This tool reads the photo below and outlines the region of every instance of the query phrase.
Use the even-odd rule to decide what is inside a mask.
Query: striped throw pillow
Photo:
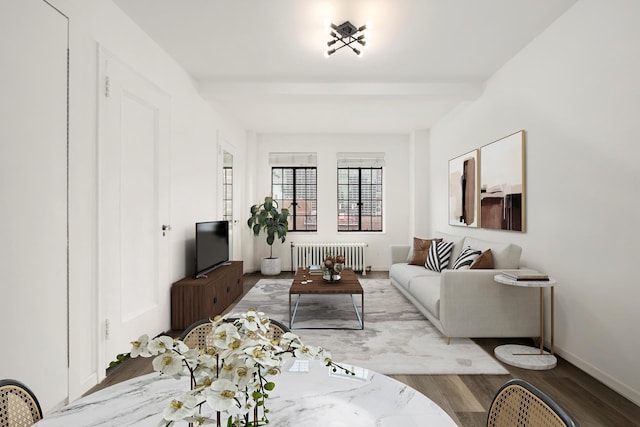
[[[432,271],[440,272],[448,266],[449,262],[450,254],[453,247],[453,242],[449,242],[441,241],[442,242],[433,241],[430,246],[428,256],[425,265],[426,268]]]
[[[470,267],[481,254],[482,252],[479,250],[472,249],[469,245],[462,250],[462,251],[454,263],[452,269],[469,269]]]

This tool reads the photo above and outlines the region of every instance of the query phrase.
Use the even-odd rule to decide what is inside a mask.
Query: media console
[[[213,317],[220,314],[243,293],[243,261],[232,261],[208,273],[205,277],[197,278],[193,276],[185,278],[173,283],[171,290],[171,329],[176,330],[183,330],[193,323],[199,320]]]

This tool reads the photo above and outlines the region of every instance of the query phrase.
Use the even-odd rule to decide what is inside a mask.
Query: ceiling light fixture
[[[351,45],[354,43],[359,43],[362,47],[366,47],[367,41],[366,43],[364,31],[368,29],[371,26],[368,24],[357,27],[348,21],[346,21],[340,25],[330,24],[329,36],[333,38],[326,43],[327,50],[325,52],[325,57],[329,57],[341,48],[348,47],[360,58],[363,54],[362,50]],[[342,44],[337,47],[331,48],[336,42],[340,42]]]

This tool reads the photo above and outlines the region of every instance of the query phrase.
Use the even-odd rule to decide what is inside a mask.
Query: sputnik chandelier
[[[325,52],[325,57],[329,57],[338,50],[348,46],[358,57],[361,57],[363,53],[362,49],[366,46],[367,41],[365,39],[365,30],[370,30],[371,24],[369,23],[360,27],[357,27],[348,21],[346,21],[340,25],[336,25],[330,22],[328,30],[331,38],[327,43],[327,49]],[[352,46],[357,43],[359,45]]]

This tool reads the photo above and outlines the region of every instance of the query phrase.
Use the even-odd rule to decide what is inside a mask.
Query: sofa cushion
[[[413,245],[408,258],[408,264],[412,265],[416,265],[423,266],[425,264],[430,246],[433,239],[425,239],[414,237],[413,240]],[[435,239],[440,241],[443,239]]]
[[[452,260],[456,260],[462,250],[465,237],[463,236],[452,235],[440,232],[437,232],[433,234],[436,237],[442,238],[444,241],[453,242],[453,247],[450,256]],[[479,249],[481,248],[476,248]]]
[[[522,249],[517,245],[509,243],[503,243],[487,241],[470,237],[466,237],[464,240],[464,246],[470,246],[475,249],[482,250],[491,249],[495,269],[518,269]]]
[[[482,251],[474,249],[467,245],[462,251],[453,264],[452,269],[469,269],[472,264],[482,255]]]
[[[440,272],[448,266],[450,258],[451,250],[453,246],[453,242],[440,241],[440,242],[434,240],[431,244],[425,266],[428,269],[433,271]]]
[[[439,319],[440,317],[440,275],[438,274],[427,276],[421,276],[411,279],[409,286],[409,290],[412,296],[417,300],[430,312]]]
[[[474,261],[470,267],[470,269],[494,269],[494,263],[492,255],[491,249],[486,249],[488,250],[483,251],[479,257]]]
[[[389,277],[394,279],[397,283],[403,287],[408,289],[410,280],[415,277],[426,276],[434,275],[439,278],[440,274],[438,273],[431,272],[423,267],[425,266],[418,266],[410,265],[406,263],[398,263],[390,265],[392,266],[389,269]]]

